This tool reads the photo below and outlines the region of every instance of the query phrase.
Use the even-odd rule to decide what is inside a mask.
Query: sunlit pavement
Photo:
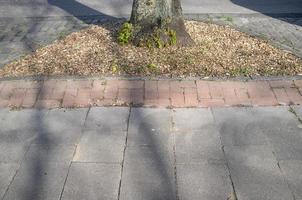
[[[302,199],[302,193],[302,128],[301,124],[302,106],[281,107],[220,108],[183,108],[177,109],[118,107],[94,107],[88,108],[40,110],[32,109],[14,110],[4,109],[0,110],[0,196],[4,199],[82,199],[127,199],[131,200],[152,199],[199,199],[218,200],[237,197],[239,199]]]

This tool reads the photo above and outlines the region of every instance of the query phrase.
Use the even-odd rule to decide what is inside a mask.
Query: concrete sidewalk
[[[33,200],[64,199],[76,200],[91,199],[167,200],[204,199],[209,200],[246,199],[295,200],[302,199],[302,133],[301,128],[302,106],[291,107],[226,108],[206,109],[174,109],[134,108],[106,108],[37,110],[26,109],[18,111],[0,110],[0,198],[4,200]]]
[[[67,16],[78,16],[101,15],[106,15],[116,17],[127,17],[131,14],[132,0],[66,0],[62,1],[54,0],[24,0],[20,1],[16,0],[1,0],[0,9],[0,17],[11,17],[13,18],[22,16],[27,17]],[[261,13],[270,15],[273,14],[302,14],[302,2],[299,0],[252,0],[254,1],[246,0],[201,0],[197,1],[193,0],[181,0],[183,10],[185,14],[207,14],[212,13],[223,14],[248,14]]]

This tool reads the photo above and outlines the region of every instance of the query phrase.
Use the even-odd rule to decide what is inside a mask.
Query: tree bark
[[[187,46],[193,44],[193,40],[192,40],[187,32],[186,32],[183,18],[181,5],[180,0],[134,0],[132,10],[130,21],[135,27],[139,27],[139,30],[134,37],[134,41],[137,43],[154,36],[155,31],[160,40],[167,42],[171,36],[168,32],[172,33],[174,32],[176,36],[176,44],[182,46]]]

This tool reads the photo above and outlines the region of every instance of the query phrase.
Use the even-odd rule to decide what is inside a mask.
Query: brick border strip
[[[89,80],[77,79],[71,80],[49,79],[51,80],[37,81],[18,80],[10,81],[0,81],[0,107],[27,108],[67,108],[97,106],[127,106],[131,105],[135,106],[158,107],[211,107],[234,106],[265,106],[288,105],[298,105],[302,104],[302,80],[288,81],[250,81],[246,82],[226,81],[182,80],[184,81],[166,80],[122,80],[118,79],[108,80]]]

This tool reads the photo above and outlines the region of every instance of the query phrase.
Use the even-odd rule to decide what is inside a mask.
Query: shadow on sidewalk
[[[63,143],[62,137],[70,139],[77,136],[72,130],[75,125],[71,123],[72,120],[60,117],[56,118],[54,114],[50,117],[51,112],[56,112],[56,110],[49,111],[45,110],[43,105],[35,105],[37,111],[23,119],[28,121],[32,124],[34,133],[22,164],[15,177],[11,185],[13,189],[9,189],[3,199],[9,199],[13,196],[17,196],[20,200],[31,200],[48,199],[54,195],[58,195],[58,188],[60,188],[60,193],[63,194],[61,186],[65,179],[70,160],[66,160],[63,164],[61,159],[64,157],[67,144]],[[167,156],[168,150],[162,145],[168,141],[162,141],[153,133],[154,126],[153,122],[157,122],[156,115],[148,115],[142,110],[137,110],[135,118],[139,120],[136,128],[139,134],[137,142],[141,144],[145,142],[149,144],[147,146],[143,145],[138,146],[136,155],[145,159],[147,168],[139,168],[141,160],[137,160],[137,164],[131,164],[127,170],[132,171],[134,175],[138,168],[142,170],[141,172],[147,176],[154,177],[159,183],[154,185],[155,182],[148,182],[145,176],[138,177],[141,184],[137,184],[136,176],[130,176],[130,181],[138,188],[131,188],[125,187],[127,193],[127,188],[132,191],[135,190],[143,196],[158,199],[174,200],[176,193],[174,174],[173,158]],[[46,98],[50,91],[45,89],[43,81],[37,83],[36,88],[39,92],[36,98]],[[64,123],[68,130],[62,129],[60,124]],[[64,113],[66,112],[62,109],[57,111]],[[126,148],[126,157],[129,157],[128,152]],[[98,134],[109,134],[106,132],[101,132]],[[129,87],[129,85],[124,85],[124,87]],[[114,126],[109,128],[114,130]],[[133,94],[129,93],[130,97]],[[12,111],[15,112],[22,112],[20,111]],[[141,188],[142,190],[136,189]]]
[[[66,0],[62,1],[56,0],[47,0],[48,4],[54,6],[55,6],[67,12],[73,16],[81,20],[88,18],[95,19],[99,19],[100,21],[109,20],[116,20],[117,18],[103,13],[99,11],[89,7],[77,1],[73,0]],[[92,24],[96,23],[95,22],[93,19],[91,22],[87,21],[85,21],[85,23]]]
[[[270,0],[266,1],[260,0],[231,0],[232,3],[239,6],[258,12],[267,16],[281,20],[294,25],[302,26],[302,13],[298,12],[300,7],[301,9],[302,7],[302,1],[298,0]],[[272,6],[272,5],[276,5],[280,4],[277,9],[276,6]],[[292,10],[294,6],[298,10]],[[288,7],[287,7],[283,5],[288,5]]]

